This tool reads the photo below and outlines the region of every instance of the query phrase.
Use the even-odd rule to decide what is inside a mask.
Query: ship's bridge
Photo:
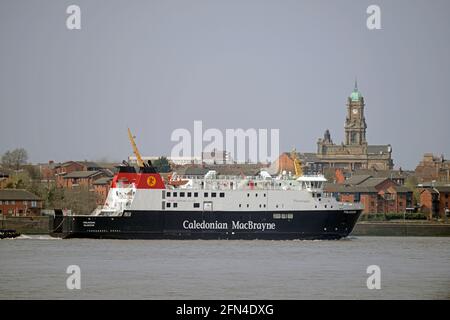
[[[327,180],[326,179],[323,175],[310,175],[306,176],[301,176],[295,180],[300,181],[302,189],[305,189],[311,192],[321,192],[323,189],[324,184]]]

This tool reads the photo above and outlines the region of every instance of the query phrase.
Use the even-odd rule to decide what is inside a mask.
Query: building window
[[[170,197],[171,196],[171,192],[167,192],[167,197]]]
[[[211,195],[211,197],[216,197],[216,193],[214,192],[212,192]]]
[[[177,197],[177,192],[174,192],[173,195],[173,197]]]
[[[37,202],[35,201],[31,201],[31,207],[33,208],[37,207]]]
[[[187,197],[192,197],[192,193],[190,192],[188,192],[187,195]]]
[[[193,206],[195,208],[200,208],[200,203],[194,203]]]
[[[198,197],[198,192],[194,192],[194,197]]]
[[[180,192],[180,197],[185,197],[185,192]]]
[[[221,198],[224,198],[225,197],[225,193],[223,192],[221,192],[220,195]]]
[[[171,207],[171,203],[167,203],[166,207],[169,208]]]
[[[208,193],[206,191],[204,194],[205,199],[206,198],[208,197]]]
[[[239,204],[239,208],[243,207],[242,206],[242,204]]]
[[[11,203],[13,205],[15,205],[15,200],[12,200]]]
[[[0,199],[0,205],[2,205],[2,201]]]
[[[177,208],[177,203],[173,203],[173,208]]]

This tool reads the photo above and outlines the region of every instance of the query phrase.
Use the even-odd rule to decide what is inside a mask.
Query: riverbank
[[[385,221],[369,222],[363,221],[357,223],[351,235],[358,236],[421,236],[419,237],[426,236],[443,237],[450,236],[450,223],[442,223],[423,221]]]

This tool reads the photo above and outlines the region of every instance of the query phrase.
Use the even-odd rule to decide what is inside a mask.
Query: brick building
[[[406,212],[406,209],[412,207],[413,197],[413,192],[403,186],[399,185],[389,178],[375,178],[369,175],[361,175],[359,176],[353,176],[340,184],[326,184],[324,191],[333,194],[339,201],[348,202],[358,202],[364,205],[363,214],[378,213],[401,213]]]
[[[0,189],[0,215],[7,216],[33,216],[40,215],[40,212],[43,206],[43,201],[37,196],[32,193],[25,190],[19,189]]]
[[[96,193],[97,197],[97,205],[102,205],[105,203],[109,190],[111,186],[112,177],[103,177],[96,180],[91,184],[93,184],[94,192]]]
[[[425,153],[422,160],[416,168],[415,170],[415,174],[418,178],[418,182],[424,182],[433,181],[448,183],[450,182],[450,160],[445,160],[443,155],[439,156],[435,156],[431,153]]]
[[[85,187],[91,189],[93,188],[93,183],[98,179],[109,176],[103,171],[100,170],[96,171],[74,171],[66,174],[59,177],[57,181],[59,187],[68,188],[70,189],[76,187]]]
[[[420,192],[420,198],[421,212],[428,214],[429,219],[436,218],[443,218],[449,214],[450,206],[450,185],[430,186],[432,185],[426,186],[422,185],[419,190]]]

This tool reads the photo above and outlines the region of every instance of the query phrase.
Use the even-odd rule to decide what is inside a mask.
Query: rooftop
[[[20,189],[0,189],[0,200],[26,200],[37,201],[41,200],[38,196],[26,190]]]

